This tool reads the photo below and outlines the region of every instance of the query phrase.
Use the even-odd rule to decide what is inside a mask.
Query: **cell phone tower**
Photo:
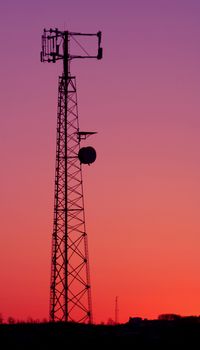
[[[80,148],[80,143],[90,135],[94,134],[94,132],[80,132],[79,127],[77,100],[76,81],[75,77],[71,75],[70,68],[70,64],[73,59],[102,58],[101,37],[100,31],[95,34],[90,34],[66,31],[61,31],[56,28],[43,31],[42,40],[41,62],[55,62],[58,60],[63,60],[63,74],[59,76],[58,95],[57,124],[56,159],[55,178],[54,215],[52,243],[51,270],[50,295],[50,322],[62,321],[66,322],[70,321],[82,323],[92,323],[92,311],[90,277],[88,254],[88,240],[85,225],[85,219],[82,174],[82,164],[89,164],[94,162],[96,158],[96,153],[93,147],[86,147]],[[97,55],[89,55],[84,48],[78,41],[77,38],[82,37],[93,37],[97,36]],[[84,53],[84,55],[73,55],[69,50],[71,38],[77,43]]]
[[[118,324],[119,322],[119,315],[118,300],[118,296],[116,296],[115,301],[115,324]]]

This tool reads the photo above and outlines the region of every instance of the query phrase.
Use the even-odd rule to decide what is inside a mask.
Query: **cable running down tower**
[[[55,181],[54,212],[52,243],[51,270],[50,295],[50,321],[72,321],[77,322],[92,323],[92,314],[91,295],[90,278],[88,254],[88,243],[85,225],[85,219],[83,193],[82,171],[81,164],[89,164],[94,162],[96,158],[96,151],[91,147],[80,148],[81,140],[85,139],[94,132],[83,132],[79,130],[77,103],[76,78],[70,74],[70,62],[74,59],[93,58],[102,59],[101,36],[101,32],[94,34],[89,34],[65,31],[60,31],[56,28],[43,31],[42,40],[41,62],[55,62],[58,60],[63,60],[63,74],[59,77],[58,92],[57,127],[56,158]],[[78,43],[77,38],[82,36],[89,37],[97,37],[97,55],[89,55],[80,44],[79,46],[83,49],[84,55],[72,55],[69,49],[70,40],[73,39]]]

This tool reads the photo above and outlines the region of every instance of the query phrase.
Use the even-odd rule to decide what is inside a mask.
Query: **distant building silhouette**
[[[171,313],[167,314],[162,314],[158,316],[158,320],[162,320],[173,321],[180,319],[181,319],[181,316],[177,314],[171,314],[173,313],[169,314]]]
[[[129,317],[129,323],[132,324],[138,324],[142,322],[144,320],[140,317]]]

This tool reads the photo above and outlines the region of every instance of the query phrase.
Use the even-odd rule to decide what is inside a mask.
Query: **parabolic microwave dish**
[[[90,146],[86,147],[84,147],[79,150],[78,157],[81,163],[85,164],[89,164],[88,165],[93,163],[96,159],[96,152],[94,148]]]

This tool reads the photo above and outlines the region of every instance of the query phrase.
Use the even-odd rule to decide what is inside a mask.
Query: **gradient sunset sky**
[[[81,130],[99,131],[87,142],[97,150],[97,159],[94,164],[83,168],[86,218],[89,246],[94,321],[98,323],[115,317],[115,296],[119,298],[119,322],[126,322],[130,316],[155,318],[162,313],[177,313],[183,315],[200,315],[200,97],[200,0],[7,0],[0,3],[0,154],[1,163],[0,184],[0,311],[5,318],[12,316],[17,319],[38,318],[48,318],[49,302],[51,238],[53,223],[53,209],[58,77],[62,72],[62,64],[40,64],[41,36],[44,28],[57,27],[61,30],[95,33],[102,30],[103,60],[73,61],[71,71],[77,78],[79,121]]]

